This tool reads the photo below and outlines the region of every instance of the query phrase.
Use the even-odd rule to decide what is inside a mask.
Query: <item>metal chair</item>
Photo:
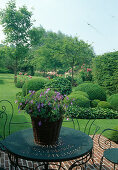
[[[94,143],[94,138],[96,133],[97,133],[100,128],[100,127],[95,124],[96,119],[87,119],[89,120],[85,123],[85,127],[83,128],[81,128],[81,122],[77,119],[76,118],[77,128],[78,130],[82,131],[88,135],[90,135]],[[96,166],[94,163],[94,146],[92,152],[92,153],[87,155],[86,157],[82,157],[81,159],[77,160],[76,161],[73,165],[72,169],[73,168],[79,166],[81,167],[81,169],[85,167],[86,170],[86,163],[91,159],[93,163],[94,166]],[[94,134],[93,132],[91,136],[90,134],[91,134],[91,130],[93,130]],[[84,167],[82,166],[85,165]]]
[[[103,162],[104,157],[105,158],[109,161],[114,164],[114,170],[115,170],[116,163],[118,166],[118,148],[113,148],[112,145],[112,141],[109,139],[105,139],[103,142],[102,137],[103,133],[105,133],[107,131],[116,131],[118,134],[118,130],[112,129],[107,128],[109,129],[104,129],[101,134],[100,134],[98,139],[98,143],[101,149],[102,148],[104,150],[103,155],[100,162],[100,170],[101,170]]]
[[[0,139],[3,139],[1,140],[6,139],[4,138],[8,135],[10,135],[11,131],[11,124],[13,116],[14,111],[13,106],[11,102],[7,100],[0,100]]]
[[[12,132],[12,125],[16,125],[16,124],[20,125],[21,123],[21,125],[25,123],[27,124],[28,123],[32,123],[30,122],[13,122],[13,118],[14,110],[13,106],[11,102],[7,100],[0,100],[0,151],[4,152],[9,153],[8,151],[6,147],[3,145],[1,141],[5,139],[6,137],[7,136],[11,134]],[[9,155],[8,153],[8,158],[9,156]],[[1,157],[1,152],[0,155]]]

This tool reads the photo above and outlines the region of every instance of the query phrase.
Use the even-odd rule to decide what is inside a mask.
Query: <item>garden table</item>
[[[6,137],[2,142],[2,143],[7,149],[8,154],[11,162],[11,170],[13,166],[23,168],[19,164],[18,160],[19,158],[27,160],[34,161],[39,163],[39,167],[42,166],[42,162],[43,163],[45,170],[49,169],[49,165],[54,165],[54,164],[58,166],[58,169],[63,168],[61,169],[66,169],[62,166],[61,162],[66,161],[78,159],[68,168],[71,169],[79,162],[79,166],[86,163],[91,157],[92,156],[93,142],[91,138],[91,137],[80,131],[65,127],[62,127],[61,130],[59,138],[56,144],[47,146],[42,145],[38,145],[34,143],[33,130],[31,129],[27,129],[19,131],[16,132]],[[33,168],[29,167],[26,168],[29,169],[36,169],[37,167]],[[56,162],[57,162],[61,163],[57,165]]]

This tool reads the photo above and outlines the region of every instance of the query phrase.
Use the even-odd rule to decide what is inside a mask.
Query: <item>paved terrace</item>
[[[103,154],[103,150],[98,146],[98,135],[96,135],[94,139],[94,156],[95,168],[92,164],[92,163],[91,159],[87,164],[87,170],[99,170],[100,160]],[[1,151],[0,166],[0,167],[4,168],[6,170],[10,170],[10,164],[7,154],[6,154],[2,152]],[[108,161],[104,159],[103,167],[102,170],[113,170],[113,164]],[[20,163],[23,165],[28,165],[31,169],[32,165],[32,162],[28,161],[25,161],[20,159]],[[71,161],[65,161],[67,162],[63,162],[63,164],[65,168],[66,169],[68,170],[69,165],[73,162]],[[50,165],[50,168],[54,170],[58,169],[55,167],[57,166],[54,166]],[[113,148],[114,147],[117,147],[118,149],[118,144],[112,143]],[[79,167],[73,169],[73,170],[77,169],[78,170],[82,169]],[[40,170],[44,170],[43,167],[43,166],[38,169]],[[103,141],[106,138],[102,136]],[[116,166],[116,170],[118,170],[118,166]],[[37,164],[34,165],[37,166]]]

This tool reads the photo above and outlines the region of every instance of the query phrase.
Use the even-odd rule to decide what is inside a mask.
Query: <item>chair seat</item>
[[[118,148],[111,148],[104,151],[104,157],[111,162],[115,164],[118,164]]]

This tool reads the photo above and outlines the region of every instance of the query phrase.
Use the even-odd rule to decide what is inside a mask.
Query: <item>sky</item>
[[[22,5],[26,5],[29,11],[32,11],[33,15],[31,19],[36,21],[33,24],[33,26],[37,27],[41,26],[47,30],[49,30],[55,32],[61,31],[63,33],[67,35],[74,36],[72,37],[77,36],[77,37],[92,45],[94,51],[97,55],[101,55],[101,54],[114,51],[118,51],[118,32],[117,34],[118,28],[118,0],[16,0],[16,5],[18,8],[24,6]],[[0,9],[4,9],[5,7],[8,2],[8,0],[0,0]],[[2,30],[2,26],[0,24],[0,42],[5,39],[4,38],[4,34]]]

